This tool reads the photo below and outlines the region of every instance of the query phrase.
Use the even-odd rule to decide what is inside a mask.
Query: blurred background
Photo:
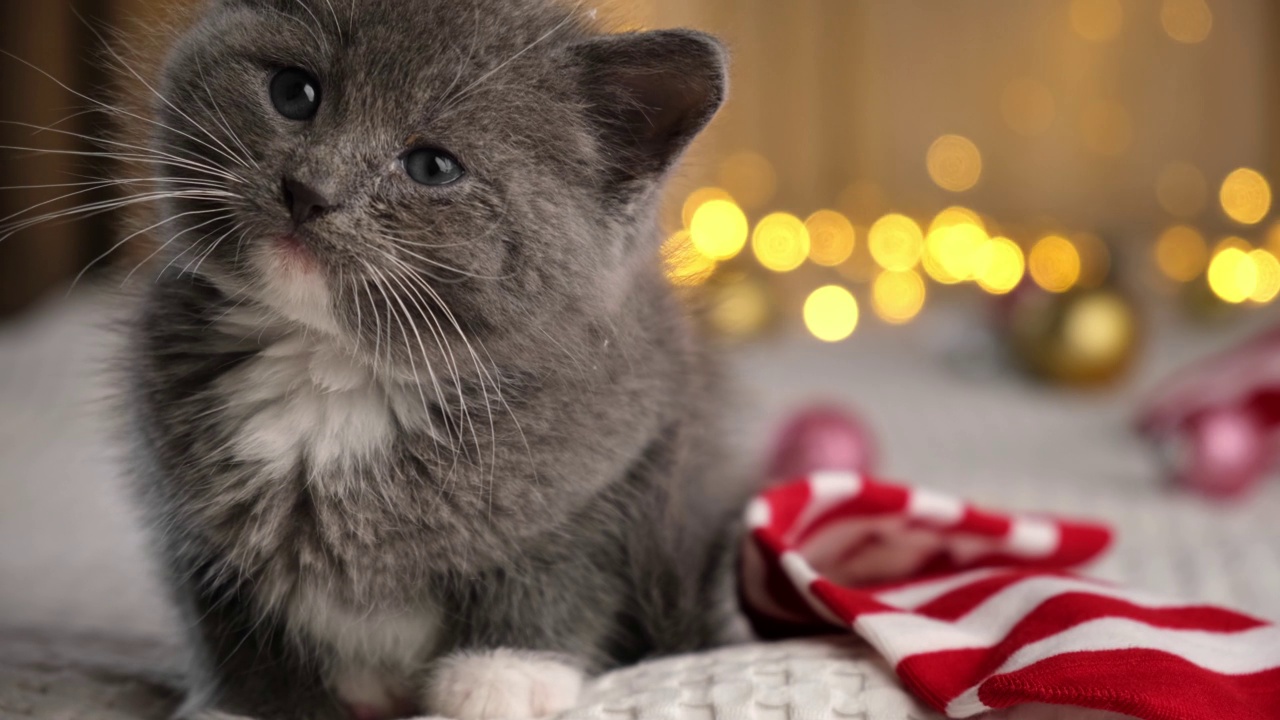
[[[1173,370],[1225,348],[1280,318],[1280,206],[1280,3],[1261,0],[605,0],[601,14],[620,30],[690,25],[725,37],[733,52],[732,99],[674,181],[663,218],[668,275],[725,345],[741,391],[737,436],[746,459],[760,458],[783,417],[811,402],[835,403],[855,413],[878,452],[875,470],[987,502],[1103,517],[1120,527],[1121,546],[1099,572],[1115,580],[1280,615],[1280,482],[1252,477],[1232,502],[1209,501],[1217,475],[1182,480],[1208,493],[1177,490],[1155,452],[1131,431],[1140,406]],[[119,219],[109,216],[26,229],[0,243],[0,621],[155,630],[162,615],[123,493],[100,368],[112,345],[107,299],[119,276],[92,273],[68,294],[72,280],[119,239]],[[0,59],[0,119],[96,135],[105,129],[74,92],[101,98],[108,81],[93,26],[148,30],[173,4],[168,0],[12,0],[0,6],[0,47],[59,79],[65,86],[10,58]],[[46,185],[112,170],[91,156],[48,157],[10,150],[1,154],[0,218],[48,201],[47,210],[111,198],[108,188],[61,200]],[[0,145],[92,151],[72,137],[3,124]],[[125,246],[94,267],[132,269],[146,254]]]

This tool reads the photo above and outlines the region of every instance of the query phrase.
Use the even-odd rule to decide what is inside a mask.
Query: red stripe
[[[859,517],[878,518],[887,515],[900,515],[904,517],[910,496],[908,492],[901,488],[864,480],[862,489],[857,495],[836,504],[813,519],[795,541],[796,546],[801,546],[817,532],[836,521]]]
[[[770,510],[770,518],[767,528],[772,534],[782,535],[795,525],[796,521],[808,505],[811,495],[808,483],[802,482],[794,482],[771,489],[761,496]]]
[[[1131,649],[1123,650],[1068,653],[1049,658],[1023,670],[993,678],[982,684],[978,696],[987,706],[999,709],[1030,702],[1061,704],[1111,711],[1154,720],[1280,720],[1280,668],[1246,676],[1227,676],[1208,671],[1174,655],[1153,650]],[[1110,685],[1098,682],[1100,678],[1115,679]]]

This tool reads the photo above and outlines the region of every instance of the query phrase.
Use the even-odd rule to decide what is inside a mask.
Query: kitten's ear
[[[626,180],[663,174],[715,114],[724,101],[727,88],[727,54],[722,44],[710,35],[690,30],[670,30],[605,36],[580,43],[571,48],[577,63],[589,112],[609,150],[618,154],[616,165]]]

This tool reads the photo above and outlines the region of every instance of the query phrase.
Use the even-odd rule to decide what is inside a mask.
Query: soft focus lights
[[[967,138],[959,135],[945,135],[934,141],[927,153],[926,163],[929,175],[939,187],[952,192],[962,192],[973,188],[981,178],[982,170],[982,160],[980,152],[975,144]]]
[[[1029,256],[1028,265],[1033,280],[1042,288],[1051,292],[1060,293],[1069,290],[1079,281],[1081,269],[1081,258],[1075,246],[1065,237],[1050,235],[1039,240],[1032,248]]]
[[[786,213],[774,213],[762,219],[757,226],[752,237],[753,250],[758,261],[766,268],[776,272],[789,272],[799,267],[809,255],[811,242],[805,223],[793,215]]]
[[[920,261],[924,250],[924,237],[921,229],[915,221],[901,214],[889,214],[879,219],[868,231],[868,244],[872,257],[882,268],[892,271],[904,271],[913,269]]]
[[[1132,120],[1128,111],[1124,106],[1116,102],[1097,101],[1086,106],[1080,117],[1080,130],[1084,144],[1090,150],[1099,155],[1111,157],[1122,155],[1132,145],[1134,133]]]
[[[1199,214],[1206,207],[1209,190],[1207,182],[1202,172],[1193,164],[1182,162],[1176,162],[1168,165],[1163,169],[1157,179],[1156,192],[1158,201],[1165,210],[1175,216],[1189,218]]]
[[[1056,115],[1056,105],[1052,92],[1043,84],[1031,78],[1020,78],[1012,81],[1005,87],[1001,97],[1001,110],[1003,118],[1011,129],[1025,136],[1035,136],[1043,134],[1052,125]]]
[[[681,216],[683,227],[687,229],[691,227],[694,215],[703,204],[715,200],[724,200],[732,202],[733,198],[729,192],[721,188],[715,187],[704,187],[696,190],[687,197],[682,207]]]
[[[830,210],[819,210],[810,216],[805,222],[810,238],[809,258],[816,264],[828,267],[840,266],[853,254],[856,242],[856,232],[851,222],[841,213]]]
[[[1212,11],[1205,0],[1163,0],[1161,11],[1161,23],[1167,34],[1173,39],[1181,43],[1192,44],[1200,43],[1208,38],[1212,30],[1214,20]]]
[[[1269,183],[1258,171],[1248,168],[1241,168],[1231,173],[1223,182],[1220,193],[1220,200],[1223,210],[1231,219],[1243,224],[1252,225],[1261,222],[1271,210],[1272,194]]]
[[[1072,0],[1070,8],[1070,18],[1072,27],[1078,35],[1091,42],[1103,42],[1115,39],[1120,33],[1123,26],[1124,16],[1120,0]]]
[[[692,245],[703,255],[714,260],[726,260],[734,257],[744,248],[749,232],[748,220],[742,210],[730,200],[714,199],[701,204],[693,215],[689,228]]]
[[[981,218],[974,212],[962,207],[953,207],[942,211],[931,224],[925,247],[924,264],[926,272],[937,281],[946,284],[953,284],[973,279],[975,255],[989,239]]]
[[[1250,294],[1249,299],[1257,303],[1268,303],[1273,301],[1280,292],[1280,262],[1270,251],[1263,249],[1255,249],[1248,254],[1254,265],[1256,274],[1256,283],[1254,289]]]
[[[859,309],[856,299],[846,288],[836,285],[827,285],[814,290],[805,301],[803,311],[805,325],[813,336],[825,342],[838,342],[847,338],[855,331],[859,321]]]
[[[1242,303],[1250,298],[1258,287],[1258,267],[1248,252],[1236,246],[1231,246],[1223,249],[1215,254],[1208,268],[1208,279],[1209,285],[1214,294],[1226,302],[1234,304]]]
[[[696,250],[693,245],[688,231],[682,230],[673,234],[663,246],[664,266],[668,280],[676,286],[689,287],[700,285],[708,279],[716,268],[716,262]]]
[[[1155,263],[1163,275],[1177,282],[1188,282],[1199,276],[1206,268],[1209,258],[1209,251],[1204,237],[1196,229],[1183,225],[1178,225],[1166,229],[1157,240],[1154,249]]]
[[[917,316],[923,307],[926,299],[926,286],[920,275],[914,269],[905,271],[883,271],[877,275],[872,285],[873,307],[878,317],[891,324],[904,324]]]
[[[973,266],[974,276],[980,287],[989,293],[998,295],[1010,292],[1020,283],[1025,273],[1025,259],[1021,248],[1008,238],[996,237],[983,244],[974,255]]]
[[[745,208],[756,209],[763,207],[774,197],[777,187],[777,176],[773,166],[766,158],[756,152],[743,151],[732,154],[720,163],[717,175],[718,182]]]

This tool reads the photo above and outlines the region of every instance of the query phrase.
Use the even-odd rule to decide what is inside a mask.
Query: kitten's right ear
[[[689,30],[668,30],[597,37],[571,46],[588,112],[624,181],[656,176],[666,171],[721,107],[727,91],[727,54],[722,44],[711,35]]]

